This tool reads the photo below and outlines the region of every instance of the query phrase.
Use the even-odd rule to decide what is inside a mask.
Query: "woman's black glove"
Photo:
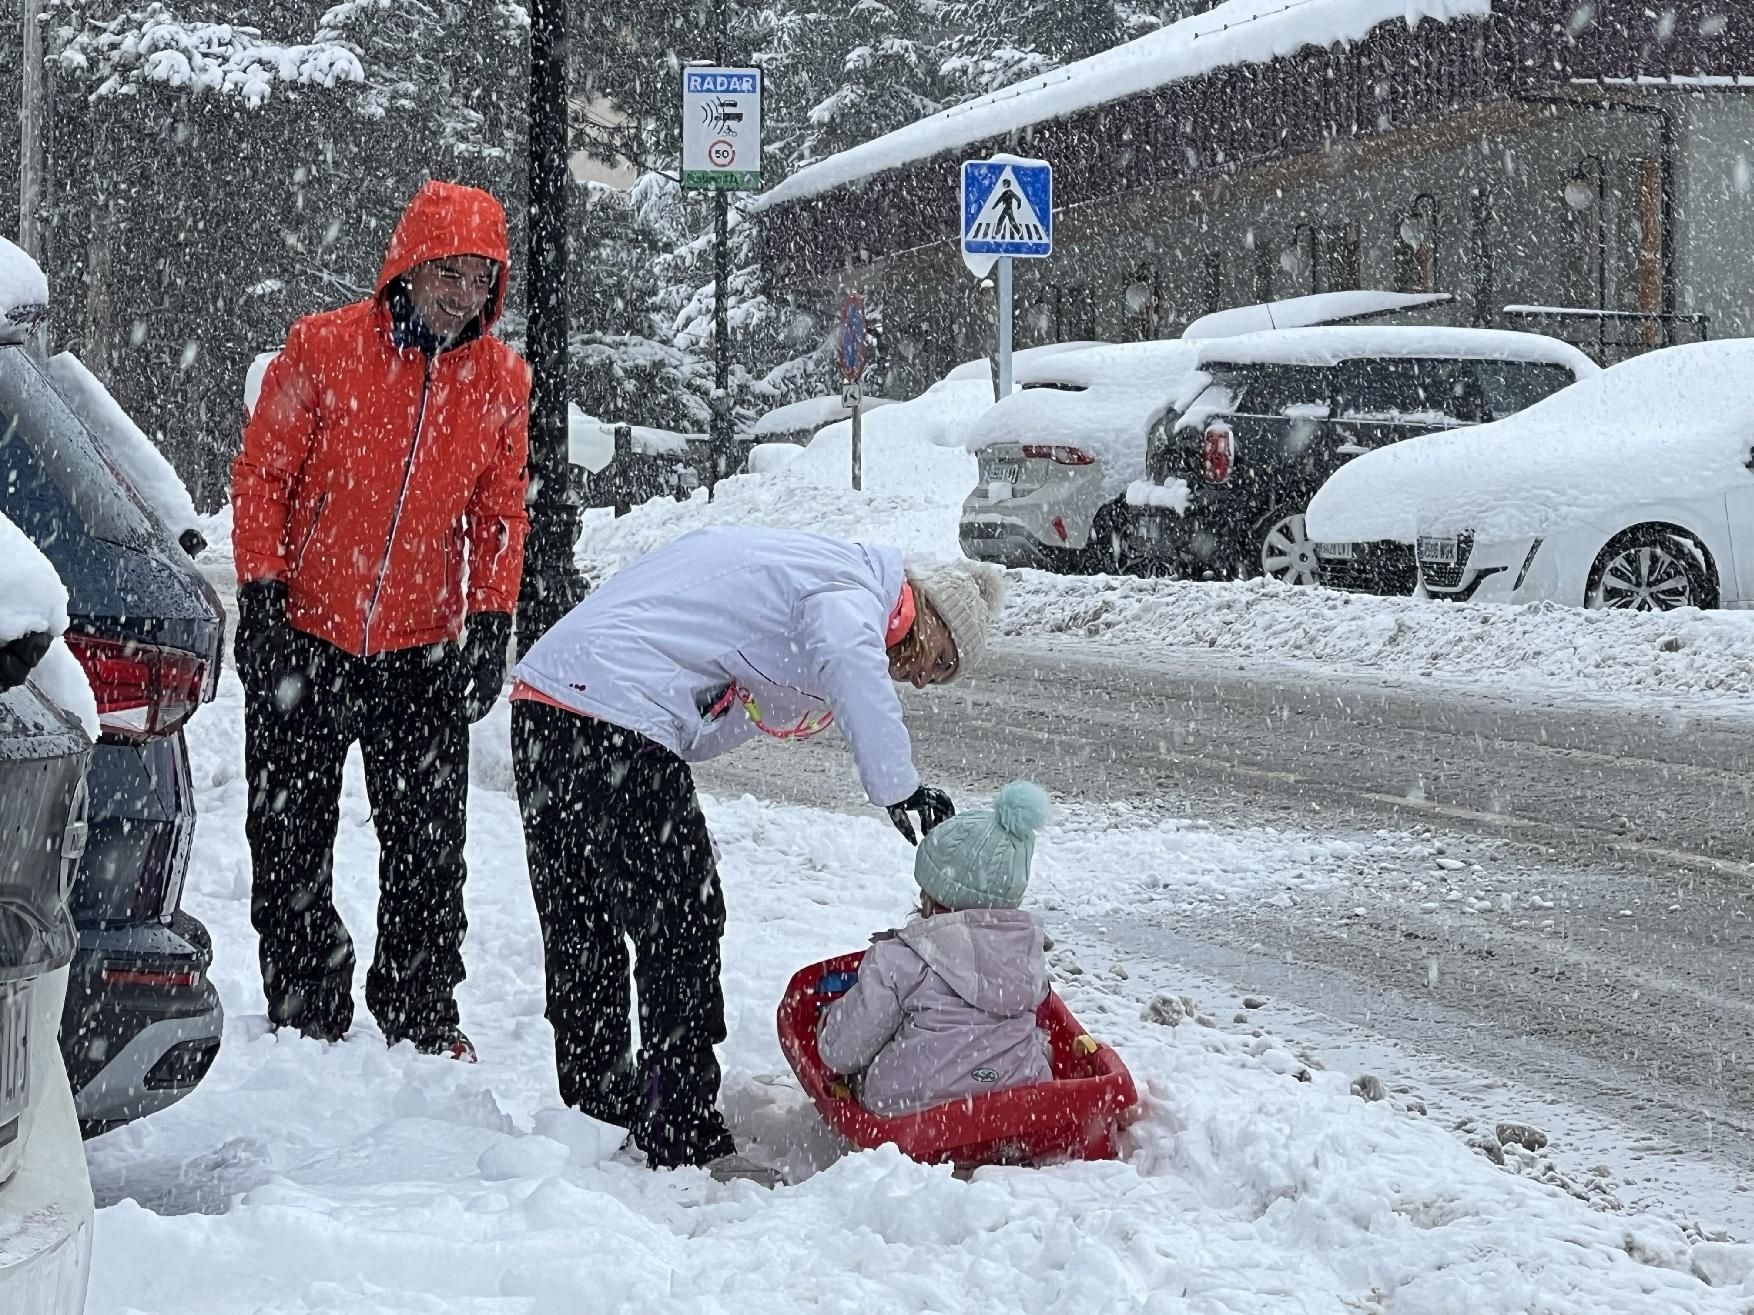
[[[478,722],[487,715],[497,700],[505,679],[508,644],[511,636],[512,615],[501,612],[477,612],[469,617],[460,657],[463,682],[462,696],[467,720],[471,723]]]
[[[903,801],[888,807],[887,811],[895,827],[912,845],[918,843],[910,812],[919,816],[919,835],[927,834],[939,824],[954,815],[955,807],[948,794],[936,788],[922,785]]]
[[[0,646],[0,691],[12,689],[24,683],[49,649],[52,636],[46,631],[25,633]]]
[[[265,579],[251,581],[240,586],[237,593],[239,618],[234,643],[234,655],[240,677],[250,678],[275,661],[287,661],[290,656],[287,640],[290,629],[286,617],[288,591],[284,581]]]

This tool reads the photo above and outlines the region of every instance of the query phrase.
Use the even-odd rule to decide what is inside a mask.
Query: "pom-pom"
[[[1002,788],[994,798],[993,811],[999,828],[1017,839],[1028,839],[1048,820],[1051,810],[1051,799],[1041,787],[1026,781],[1014,781]]]

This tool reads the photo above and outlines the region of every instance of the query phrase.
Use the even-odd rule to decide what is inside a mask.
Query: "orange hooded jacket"
[[[373,298],[296,321],[266,375],[233,469],[234,553],[239,583],[275,578],[287,582],[289,623],[357,655],[368,655],[457,638],[469,612],[514,611],[528,521],[525,505],[530,372],[520,356],[488,333],[504,305],[509,258],[505,213],[495,199],[481,190],[435,181],[421,186],[395,230]],[[416,346],[398,347],[389,304],[390,285],[422,262],[453,255],[479,255],[499,262],[499,281],[479,321],[457,344],[430,357]]]

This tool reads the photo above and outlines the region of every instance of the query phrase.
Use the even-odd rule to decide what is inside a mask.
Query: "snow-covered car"
[[[1666,348],[1617,365],[1502,421],[1457,433],[1434,433],[1367,455],[1333,475],[1309,505],[1309,526],[1325,541],[1396,541],[1417,557],[1419,586],[1432,597],[1513,603],[1540,601],[1635,610],[1754,605],[1754,339],[1732,339]]]
[[[1317,546],[1306,527],[1307,503],[1334,472],[1356,457],[1421,434],[1481,424],[1516,412],[1598,370],[1593,362],[1571,345],[1540,335],[1506,331],[1406,325],[1348,325],[1272,331],[1198,342],[1200,382],[1174,416],[1154,426],[1147,451],[1146,486],[1136,500],[1134,556],[1188,579],[1225,579],[1267,575],[1294,584],[1315,584],[1319,574]],[[1365,562],[1374,580],[1394,571],[1395,562]]]
[[[964,553],[972,557],[1072,571],[1125,571],[1142,560],[1135,526],[1136,508],[1180,508],[1182,489],[1151,486],[1145,479],[1148,439],[1155,426],[1169,424],[1206,382],[1198,364],[1202,340],[1326,324],[1352,324],[1391,315],[1404,317],[1454,301],[1451,294],[1356,290],[1308,295],[1220,310],[1192,321],[1177,340],[1109,345],[1066,344],[1027,363],[1022,392],[999,402],[974,428],[967,442],[981,460],[980,481],[965,503],[959,532]]]
[[[979,460],[978,482],[963,504],[958,537],[965,555],[1013,566],[1033,566],[1065,571],[1121,571],[1127,566],[1127,493],[1144,475],[1146,439],[1152,428],[1183,396],[1196,376],[1200,348],[1196,343],[1170,340],[1096,346],[1060,353],[1036,363],[1022,389],[988,408],[970,428],[965,442]]]
[[[839,394],[809,398],[772,409],[758,418],[743,437],[744,444],[749,447],[772,443],[788,443],[800,446],[807,445],[818,431],[825,427],[848,419],[851,413]],[[892,404],[893,399],[866,395],[861,405],[864,412]]]
[[[96,704],[75,659],[58,637],[67,627],[67,596],[49,562],[11,522],[0,514],[0,1310],[35,1315],[77,1315],[84,1307],[92,1241],[93,1199],[71,1087],[57,1038],[77,936],[68,909],[69,890],[86,840],[86,771],[96,724]],[[7,276],[0,253],[0,294]]]
[[[70,620],[65,643],[89,674],[101,725],[89,765],[90,835],[71,891],[71,913],[80,939],[70,970],[59,1034],[82,1128],[92,1134],[166,1107],[194,1089],[208,1070],[220,1044],[224,1013],[209,974],[212,952],[207,929],[180,905],[195,824],[193,780],[182,725],[217,689],[224,611],[212,587],[187,554],[193,507],[171,468],[86,369],[65,354],[42,365],[25,349],[0,347],[0,511],[49,559],[67,592]]]

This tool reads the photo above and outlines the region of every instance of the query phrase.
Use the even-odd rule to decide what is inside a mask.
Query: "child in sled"
[[[823,1014],[817,1041],[821,1060],[833,1071],[849,1078],[861,1103],[873,1113],[891,1115],[1052,1078],[1049,1043],[1035,1019],[1049,987],[1042,928],[1036,916],[1019,908],[1029,877],[1035,833],[1047,819],[1050,804],[1044,791],[1028,782],[1013,782],[999,791],[990,810],[956,814],[923,837],[916,852],[915,877],[920,890],[920,913],[902,928],[875,935],[853,986]]]

